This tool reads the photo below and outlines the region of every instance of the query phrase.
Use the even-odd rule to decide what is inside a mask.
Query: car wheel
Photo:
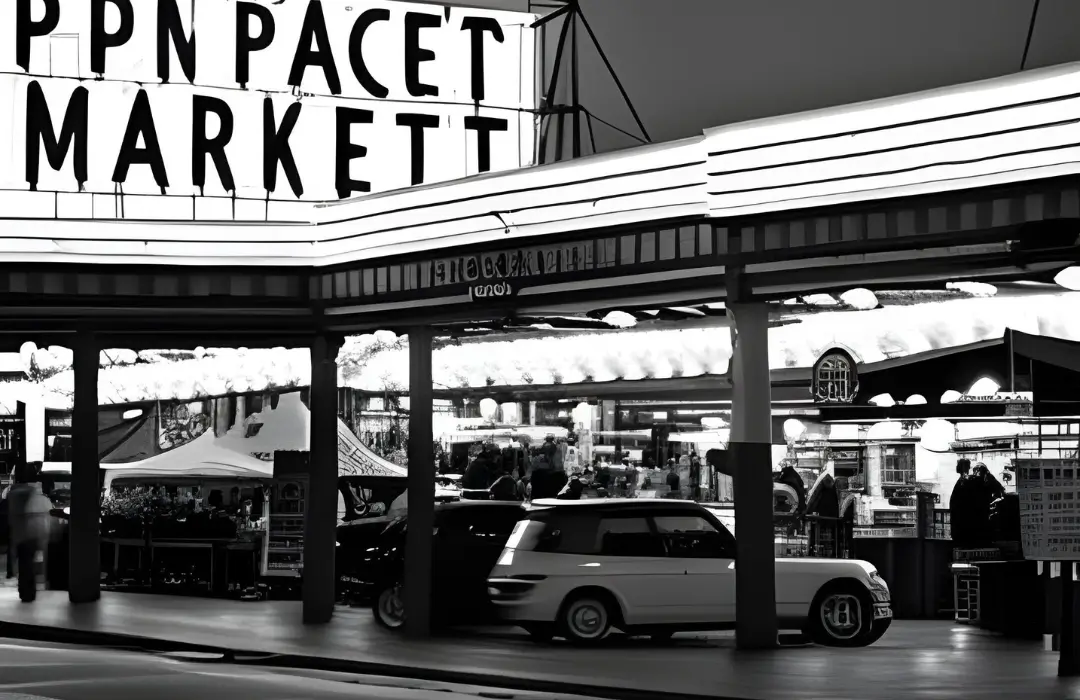
[[[529,635],[533,641],[540,643],[547,643],[551,642],[555,635],[555,630],[554,625],[543,623],[531,623],[522,625],[522,627]]]
[[[403,592],[403,587],[399,584],[391,584],[381,588],[373,603],[373,612],[376,622],[385,629],[396,630],[401,629],[405,624],[406,619]]]
[[[872,602],[868,591],[862,589],[858,583],[831,585],[821,591],[811,606],[807,628],[807,632],[812,641],[820,645],[836,647],[857,647],[866,646],[877,639],[870,636],[874,633]]]
[[[564,605],[560,614],[559,625],[559,633],[572,643],[583,644],[599,642],[607,635],[612,625],[612,613],[607,601],[597,595],[585,594],[570,598]]]

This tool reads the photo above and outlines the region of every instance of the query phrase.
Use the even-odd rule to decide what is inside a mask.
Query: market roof
[[[968,84],[841,107],[717,127],[695,138],[375,195],[325,203],[269,201],[252,220],[167,220],[65,219],[49,192],[24,192],[23,210],[48,212],[37,218],[0,218],[0,255],[8,262],[267,266],[326,266],[498,241],[505,242],[631,224],[713,218],[726,219],[1052,178],[1080,172],[1080,161],[1067,155],[1075,142],[1073,122],[1080,113],[1080,101],[1075,92],[1080,64],[1066,64]]]

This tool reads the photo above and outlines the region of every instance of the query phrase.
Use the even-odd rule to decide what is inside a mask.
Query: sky
[[[1019,71],[1034,0],[702,0],[581,0],[583,10],[655,142],[699,135],[703,129],[746,120],[861,101],[1004,75]],[[1080,46],[1075,40],[1075,29],[1080,26],[1080,3],[1073,0],[1042,0],[1026,67],[1030,68],[1080,60]],[[634,122],[595,50],[582,33],[579,40],[580,100],[594,114],[632,132]],[[599,151],[634,145],[634,141],[604,126],[596,126]],[[554,21],[548,35],[557,35],[559,21]]]

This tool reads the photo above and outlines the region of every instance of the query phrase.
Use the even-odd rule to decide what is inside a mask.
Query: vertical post
[[[433,443],[432,331],[429,326],[409,329],[409,401],[408,484],[408,526],[406,538],[404,594],[406,615],[406,633],[412,638],[424,638],[430,633],[435,478]]]
[[[335,563],[336,547],[338,458],[337,441],[337,356],[339,344],[336,340],[321,334],[314,338],[311,347],[311,371],[309,444],[309,477],[305,508],[302,597],[303,605],[303,623],[308,624],[324,624],[331,620],[335,601],[336,581]]]
[[[73,349],[74,397],[72,428],[72,472],[69,534],[69,600],[73,603],[88,603],[100,599],[100,488],[97,408],[98,404],[98,388],[99,348],[96,336],[91,331],[81,330],[76,335]]]
[[[1077,657],[1077,651],[1075,635],[1076,629],[1075,606],[1074,565],[1073,561],[1062,561],[1060,565],[1061,569],[1061,622],[1058,672],[1058,676],[1075,676],[1080,675],[1080,661]]]
[[[738,522],[736,576],[736,644],[739,649],[763,649],[775,647],[779,639],[776,612],[772,466],[771,461],[771,382],[768,361],[768,304],[759,302],[728,304],[728,310],[733,316],[737,333],[732,362],[732,418],[729,449],[734,479],[735,513]]]

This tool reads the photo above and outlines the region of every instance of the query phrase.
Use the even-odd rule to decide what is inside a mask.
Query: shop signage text
[[[513,296],[515,292],[514,288],[505,280],[500,282],[474,285],[470,289],[470,296],[473,301],[480,299],[489,299],[508,298]]]
[[[530,130],[531,120],[518,118],[533,102],[530,15],[498,11],[432,7],[380,0],[292,0],[288,2],[219,0],[8,0],[0,5],[0,100],[13,108],[0,118],[0,131],[13,134],[11,154],[0,157],[0,185],[21,183],[30,190],[189,194],[274,194],[334,198],[522,165],[522,132]]]
[[[435,286],[474,283],[483,280],[499,281],[503,280],[593,269],[595,265],[594,243],[590,241],[583,243],[569,243],[564,245],[540,246],[509,251],[465,256],[433,262],[433,279]]]

